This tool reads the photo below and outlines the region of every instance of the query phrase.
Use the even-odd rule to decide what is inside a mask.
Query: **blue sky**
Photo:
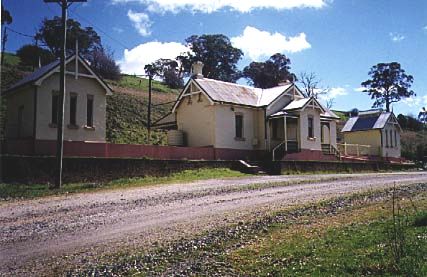
[[[394,105],[395,113],[417,114],[421,107],[427,106],[427,1],[423,0],[400,1],[396,0],[231,0],[90,0],[83,4],[73,4],[70,8],[70,17],[78,20],[85,26],[93,26],[102,38],[102,42],[114,51],[116,59],[124,72],[141,74],[145,64],[160,58],[172,58],[186,49],[183,41],[192,34],[211,34],[222,33],[229,37],[234,45],[242,49],[245,55],[239,64],[240,69],[254,60],[262,61],[278,51],[286,54],[291,60],[291,71],[297,74],[303,71],[315,73],[322,81],[322,85],[331,89],[330,96],[335,99],[334,109],[347,110],[356,107],[360,109],[369,109],[372,103],[368,96],[358,90],[361,82],[367,79],[369,69],[378,62],[398,61],[407,72],[415,77],[412,88],[418,95]],[[10,27],[17,31],[27,34],[33,34],[43,18],[60,14],[59,6],[55,4],[46,4],[41,0],[2,0],[5,7],[11,11],[14,20]],[[25,43],[32,42],[29,38],[10,33],[7,50],[13,52]]]

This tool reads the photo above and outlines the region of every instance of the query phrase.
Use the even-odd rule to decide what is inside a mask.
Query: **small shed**
[[[385,157],[400,158],[401,154],[401,144],[400,135],[402,130],[395,116],[392,112],[386,112],[380,109],[376,109],[374,110],[362,111],[356,116],[349,118],[342,130],[344,137],[344,142],[347,144],[370,145],[369,155]]]

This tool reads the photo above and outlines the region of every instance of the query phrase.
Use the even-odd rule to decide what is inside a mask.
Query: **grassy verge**
[[[0,199],[27,198],[31,198],[62,194],[95,191],[103,189],[111,189],[124,188],[139,187],[157,184],[164,184],[178,182],[189,182],[198,180],[220,178],[237,177],[246,176],[246,174],[226,168],[219,168],[211,169],[201,168],[203,169],[191,170],[186,170],[163,177],[154,177],[150,176],[138,178],[124,178],[105,183],[76,183],[64,184],[61,189],[50,189],[48,184],[33,184],[29,185],[23,184],[0,184]]]
[[[299,223],[291,227],[277,226],[265,235],[245,248],[233,251],[229,256],[232,265],[238,274],[256,276],[361,276],[371,275],[394,276],[427,276],[427,194],[414,201],[405,200],[394,206],[401,212],[393,214],[389,203],[380,203],[357,208],[335,216],[325,216],[318,218],[302,217]]]
[[[272,213],[271,215],[257,218],[253,221],[242,221],[234,225],[163,245],[153,250],[136,253],[120,253],[108,262],[73,271],[83,275],[94,275],[105,272],[113,273],[117,275],[148,276],[155,275],[214,276],[362,276],[371,275],[394,276],[427,276],[427,184],[420,184],[399,188],[399,200],[393,205],[396,209],[394,222],[389,190],[359,194]],[[393,253],[396,245],[402,250],[398,260]]]

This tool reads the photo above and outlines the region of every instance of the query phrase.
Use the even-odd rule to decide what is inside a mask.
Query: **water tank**
[[[184,132],[179,130],[169,130],[167,133],[168,145],[173,146],[184,146]]]

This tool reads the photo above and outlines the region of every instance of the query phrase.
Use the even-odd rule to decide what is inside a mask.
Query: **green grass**
[[[131,88],[141,90],[148,91],[148,83],[149,83],[148,79],[144,78],[142,78],[130,75],[122,75],[122,78],[118,81],[109,81],[111,84],[120,87],[127,88]],[[152,85],[152,87],[153,91],[167,93],[179,93],[180,90],[172,89],[171,89],[165,85],[161,82],[153,80]]]
[[[146,99],[123,93],[115,93],[107,98],[107,112],[106,131],[107,141],[114,143],[145,144],[147,143],[148,132],[146,127],[147,123],[147,107],[148,105]],[[165,145],[167,141],[165,132],[153,130],[151,134],[151,144],[158,145]],[[153,110],[152,118],[153,122],[169,111],[167,107],[160,106]]]
[[[426,199],[425,197],[416,204],[422,206],[424,212],[417,212],[411,208],[405,210],[400,219],[406,223],[400,233],[404,239],[398,243],[403,243],[403,252],[400,260],[396,261],[392,253],[393,237],[393,226],[389,209],[384,204],[365,207],[355,211],[347,212],[342,216],[331,216],[323,218],[307,218],[292,226],[277,226],[264,236],[248,247],[234,251],[230,255],[233,266],[240,275],[247,276],[364,276],[369,275],[392,276],[427,276],[427,226]]]
[[[8,65],[17,66],[20,62],[20,58],[14,54],[12,53],[6,53],[8,52],[4,53],[4,63]]]
[[[246,174],[226,168],[219,168],[213,169],[201,168],[203,169],[190,170],[186,170],[163,177],[154,177],[150,176],[137,178],[124,178],[105,183],[74,183],[64,184],[61,189],[50,189],[48,184],[10,184],[0,183],[0,199],[27,198],[32,198],[72,193],[98,191],[108,189],[118,189],[147,186],[152,185],[174,183],[185,183],[199,180],[221,178],[239,177],[246,176]]]

